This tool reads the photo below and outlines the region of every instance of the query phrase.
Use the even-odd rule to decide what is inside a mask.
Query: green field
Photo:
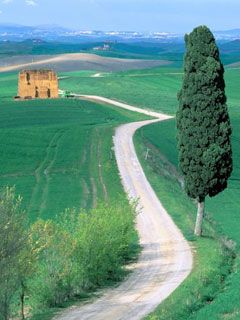
[[[103,73],[103,77],[90,77],[95,73],[83,72],[79,72],[65,73],[62,75],[67,77],[59,82],[61,89],[70,90],[82,94],[95,94],[119,100],[137,106],[156,110],[171,114],[175,112],[177,100],[176,102],[176,93],[180,87],[180,83],[182,76],[182,70],[177,68],[161,67],[162,68],[157,68],[139,71],[133,71],[113,73]]]
[[[109,200],[116,199],[117,195],[122,195],[123,191],[119,178],[112,147],[112,137],[115,127],[121,123],[142,119],[139,115],[109,106],[98,105],[90,102],[75,100],[34,101],[16,102],[11,98],[16,94],[17,74],[4,75],[3,73],[0,77],[1,94],[0,111],[0,144],[1,160],[0,169],[0,187],[16,185],[16,192],[22,196],[24,206],[33,221],[38,217],[45,218],[51,218],[65,209],[70,207],[83,208],[95,207],[98,200]]]

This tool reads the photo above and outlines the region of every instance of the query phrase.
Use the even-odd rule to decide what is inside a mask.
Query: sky
[[[151,31],[172,32],[176,33],[189,32],[196,26],[205,24],[213,30],[225,30],[229,29],[240,28],[239,11],[240,13],[240,0],[0,0],[0,23],[9,23],[29,25],[55,24],[73,29],[84,30],[91,30]]]

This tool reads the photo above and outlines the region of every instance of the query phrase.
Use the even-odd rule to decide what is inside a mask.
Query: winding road
[[[103,103],[107,103],[115,106],[142,113],[155,117],[157,119],[137,122],[122,125],[116,129],[114,140],[114,148],[118,166],[123,185],[130,199],[139,199],[137,222],[137,229],[139,233],[141,245],[143,249],[137,263],[131,265],[132,273],[118,287],[106,290],[101,297],[90,303],[80,306],[72,307],[54,318],[58,320],[136,320],[141,319],[150,313],[180,285],[189,274],[192,268],[192,253],[189,245],[162,205],[148,181],[137,157],[133,142],[133,137],[136,130],[146,125],[171,118],[172,117],[163,114],[138,108],[119,102],[102,97],[94,96],[78,96],[82,98]]]

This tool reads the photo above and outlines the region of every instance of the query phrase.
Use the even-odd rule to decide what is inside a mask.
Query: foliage
[[[2,192],[0,202],[0,265],[1,269],[0,278],[1,291],[0,296],[0,319],[8,320],[14,312],[21,313],[23,320],[26,312],[25,299],[27,294],[27,309],[33,313],[40,309],[62,306],[65,302],[74,297],[119,280],[126,274],[123,265],[137,254],[135,223],[135,205],[130,206],[124,197],[121,207],[118,203],[106,204],[99,204],[98,207],[88,212],[84,210],[79,211],[75,209],[67,210],[55,220],[38,220],[28,229],[25,223],[24,214],[20,208],[21,200],[15,198],[13,189],[8,188]]]
[[[63,231],[52,221],[48,221],[38,220],[31,228],[31,247],[37,256],[38,262],[35,274],[30,284],[30,296],[34,296],[35,302],[42,306],[54,306],[62,302],[62,300],[67,298],[66,290],[64,290],[65,283],[67,284],[68,280],[67,276],[70,271],[71,267],[70,255],[72,254],[72,243],[70,235]]]
[[[15,295],[21,285],[22,277],[26,274],[28,267],[24,265],[29,261],[24,259],[28,246],[27,242],[26,223],[26,215],[21,209],[21,199],[15,197],[14,188],[8,188],[1,190],[0,201],[0,279],[0,319],[9,319],[12,313],[12,304]]]
[[[224,90],[225,86],[223,75],[224,71],[219,56],[219,52],[212,34],[208,28],[203,26],[195,29],[190,34],[185,37],[187,49],[184,67],[184,76],[182,88],[179,95],[179,109],[177,113],[178,142],[180,166],[184,176],[186,193],[192,198],[203,201],[207,195],[214,196],[225,189],[227,186],[227,182],[232,170],[232,154],[230,141],[231,129],[226,103],[226,98]]]
[[[60,306],[69,299],[117,280],[121,279],[124,274],[123,264],[131,258],[135,253],[132,249],[135,233],[134,229],[135,213],[135,207],[130,207],[126,204],[121,207],[117,204],[108,205],[104,204],[99,204],[99,206],[89,212],[84,211],[68,210],[63,214],[60,215],[58,220],[54,222],[49,220],[45,221],[41,220],[37,221],[31,228],[31,245],[38,258],[38,265],[34,276],[32,277],[30,287],[30,300],[33,304],[33,308]]]

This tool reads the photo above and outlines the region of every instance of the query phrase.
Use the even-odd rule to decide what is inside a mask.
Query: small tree
[[[204,204],[206,196],[212,197],[216,195],[227,187],[227,181],[231,174],[232,170],[232,154],[230,138],[231,134],[231,127],[226,103],[224,75],[224,69],[219,56],[219,52],[213,35],[209,29],[205,26],[201,26],[194,29],[190,34],[185,36],[186,50],[184,65],[184,75],[182,87],[178,97],[179,101],[179,109],[177,113],[178,145],[179,153],[180,167],[183,173],[185,182],[185,189],[189,197],[196,199],[198,202],[198,210],[195,228],[195,234],[199,237],[202,233],[202,224],[204,213]]]
[[[21,266],[20,263],[23,250],[25,250],[26,243],[25,218],[24,213],[21,209],[21,199],[15,197],[14,190],[13,188],[5,188],[0,194],[0,289],[0,319],[8,320],[11,313],[11,304],[13,298],[20,286],[19,279]]]
[[[29,282],[37,270],[37,252],[34,251],[31,245],[31,234],[29,231],[25,231],[25,235],[24,244],[18,256],[18,285],[20,290],[19,294],[20,304],[20,309],[21,319],[24,320],[25,318],[25,301],[26,293],[29,289]]]

